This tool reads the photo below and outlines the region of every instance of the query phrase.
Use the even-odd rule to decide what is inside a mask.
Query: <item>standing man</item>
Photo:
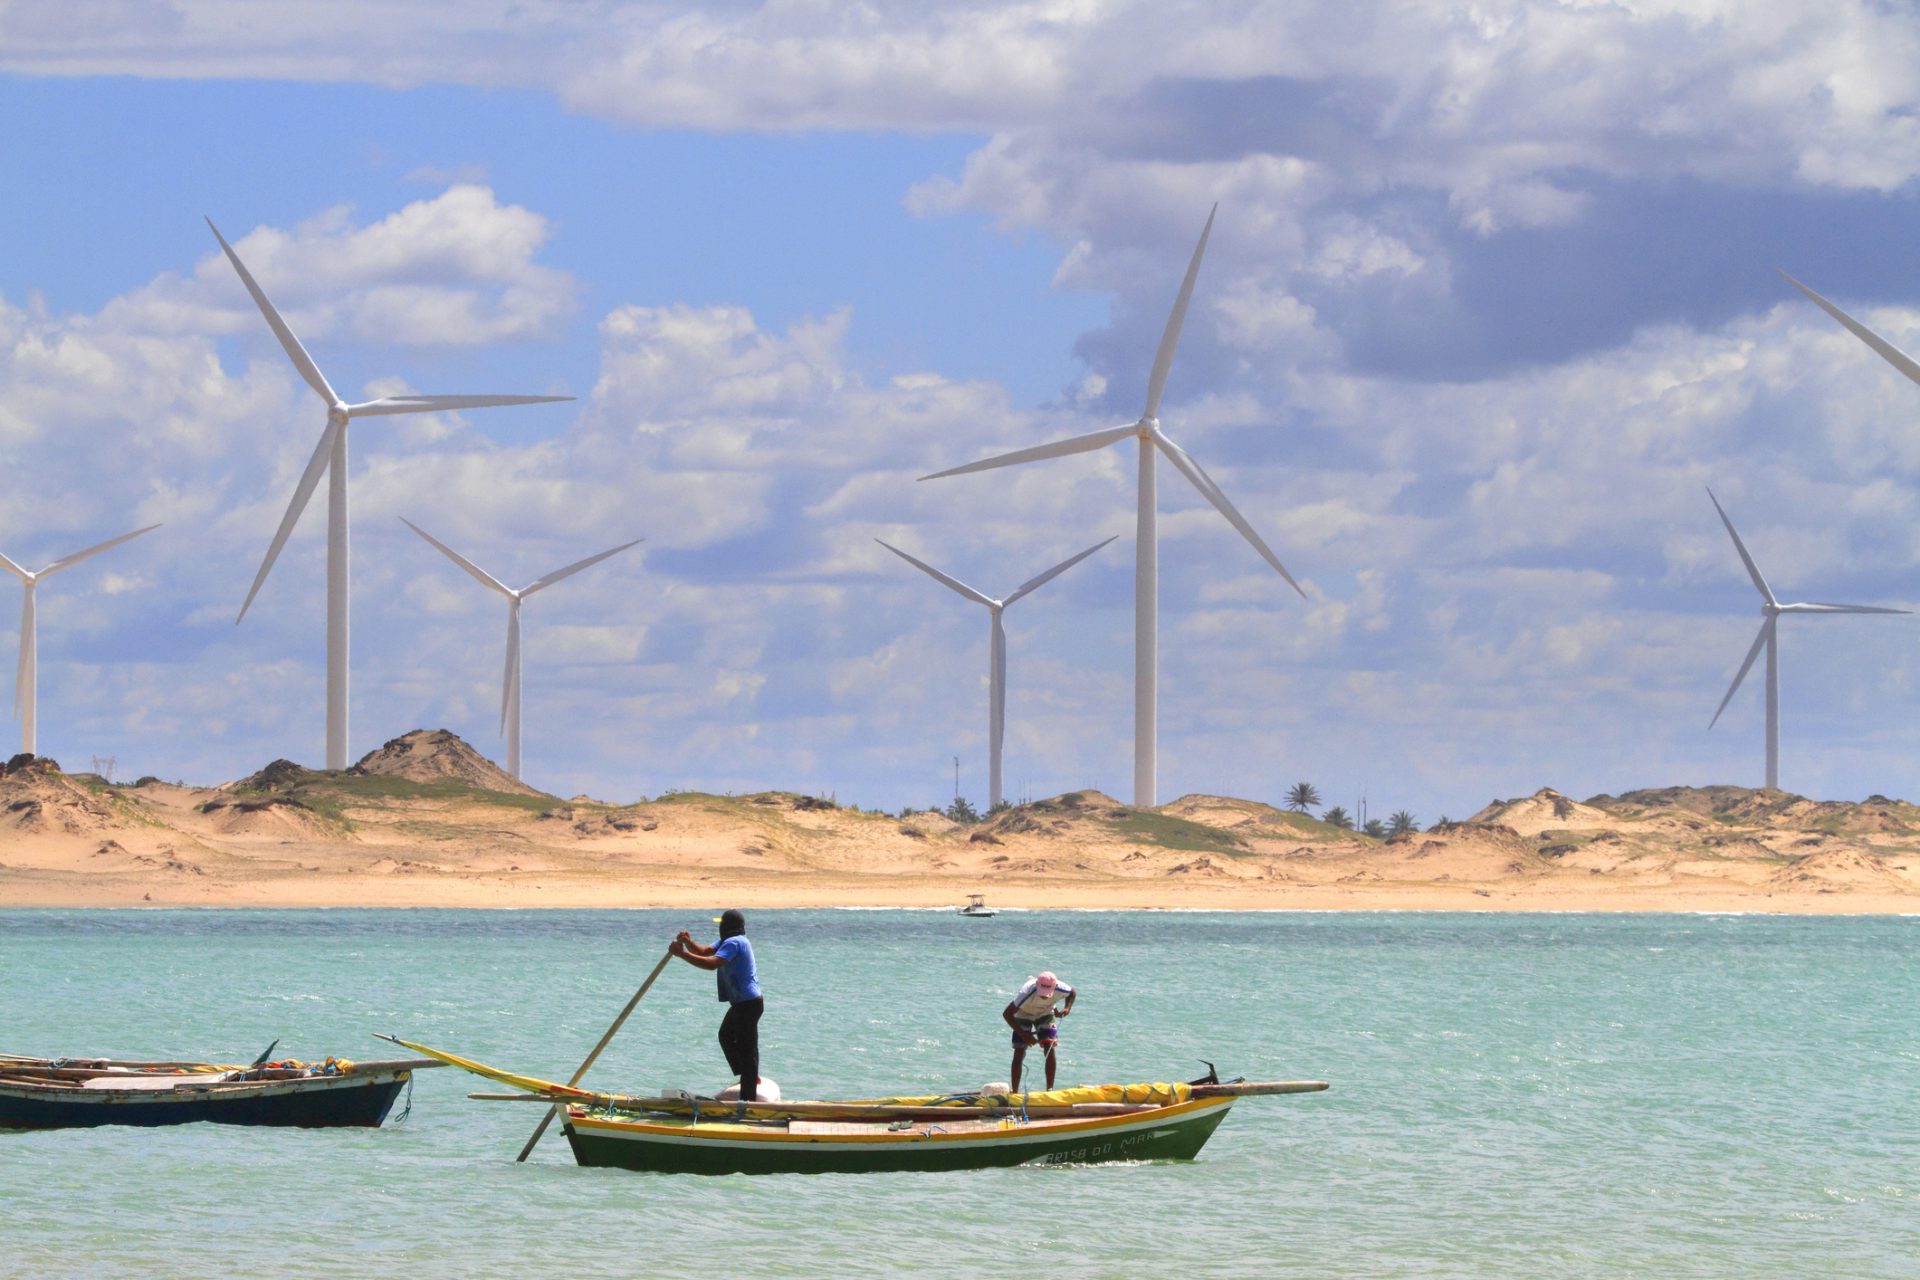
[[[693,941],[689,932],[682,929],[668,950],[698,968],[716,972],[718,998],[729,1006],[719,1029],[718,1038],[729,1067],[740,1079],[739,1101],[746,1103],[757,1101],[759,1077],[758,1025],[764,1011],[764,1002],[742,911],[728,908],[720,918],[720,939],[711,948]]]
[[[1056,1075],[1056,1051],[1059,1035],[1056,1019],[1070,1014],[1075,998],[1075,989],[1058,981],[1052,972],[1044,972],[1026,981],[1003,1012],[1003,1018],[1012,1030],[1013,1057],[1010,1078],[1010,1091],[1020,1092],[1023,1061],[1028,1047],[1036,1043],[1044,1048],[1046,1088],[1053,1089]]]

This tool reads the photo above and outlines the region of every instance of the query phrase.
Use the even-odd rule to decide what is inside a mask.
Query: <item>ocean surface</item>
[[[909,1175],[701,1179],[575,1168],[556,1126],[527,1165],[512,1164],[540,1109],[466,1100],[483,1083],[448,1069],[420,1073],[407,1120],[376,1131],[276,1131],[207,1126],[0,1134],[0,1276],[831,1276],[1796,1277],[1916,1277],[1920,1268],[1920,919],[1466,914],[1005,913],[986,921],[924,911],[755,911],[749,918],[767,998],[762,1067],[792,1098],[955,1090],[1006,1078],[1010,1054],[999,1012],[1019,981],[1046,967],[1082,991],[1063,1036],[1061,1082],[1192,1077],[1214,1060],[1224,1076],[1329,1079],[1329,1093],[1242,1101],[1196,1162]],[[278,1056],[396,1056],[369,1032],[387,1031],[549,1078],[567,1077],[681,926],[711,938],[710,916],[680,912],[0,911],[0,1051],[248,1061],[278,1037]],[[712,977],[675,962],[589,1077],[607,1088],[718,1087],[725,1079]]]

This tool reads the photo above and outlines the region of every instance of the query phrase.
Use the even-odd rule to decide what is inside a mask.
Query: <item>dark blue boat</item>
[[[293,1127],[379,1127],[415,1070],[444,1065],[428,1059],[350,1063],[292,1064],[228,1067],[202,1063],[125,1063],[102,1060],[0,1059],[0,1129],[39,1129],[125,1125],[148,1127],[200,1122]]]

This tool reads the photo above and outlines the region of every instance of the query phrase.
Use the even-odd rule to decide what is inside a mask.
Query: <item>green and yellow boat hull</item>
[[[664,1173],[725,1174],[938,1172],[1038,1164],[1083,1164],[1194,1159],[1236,1101],[1235,1097],[1199,1099],[1118,1115],[1026,1120],[1016,1117],[908,1124],[789,1121],[785,1124],[671,1116],[642,1116],[575,1106],[565,1112],[565,1132],[578,1165]]]

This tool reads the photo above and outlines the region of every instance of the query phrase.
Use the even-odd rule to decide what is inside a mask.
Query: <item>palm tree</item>
[[[1321,804],[1321,798],[1313,784],[1304,781],[1295,784],[1287,793],[1287,807],[1297,812],[1305,813],[1309,808]]]
[[[1321,821],[1330,826],[1343,830],[1351,830],[1353,826],[1353,820],[1349,813],[1343,807],[1335,806],[1326,810],[1321,817]]]
[[[1364,825],[1363,830],[1364,834],[1374,839],[1384,839],[1388,832],[1385,825],[1380,819],[1369,819]]]
[[[1389,834],[1398,835],[1417,832],[1419,828],[1414,816],[1409,811],[1401,810],[1391,815],[1388,826]]]

